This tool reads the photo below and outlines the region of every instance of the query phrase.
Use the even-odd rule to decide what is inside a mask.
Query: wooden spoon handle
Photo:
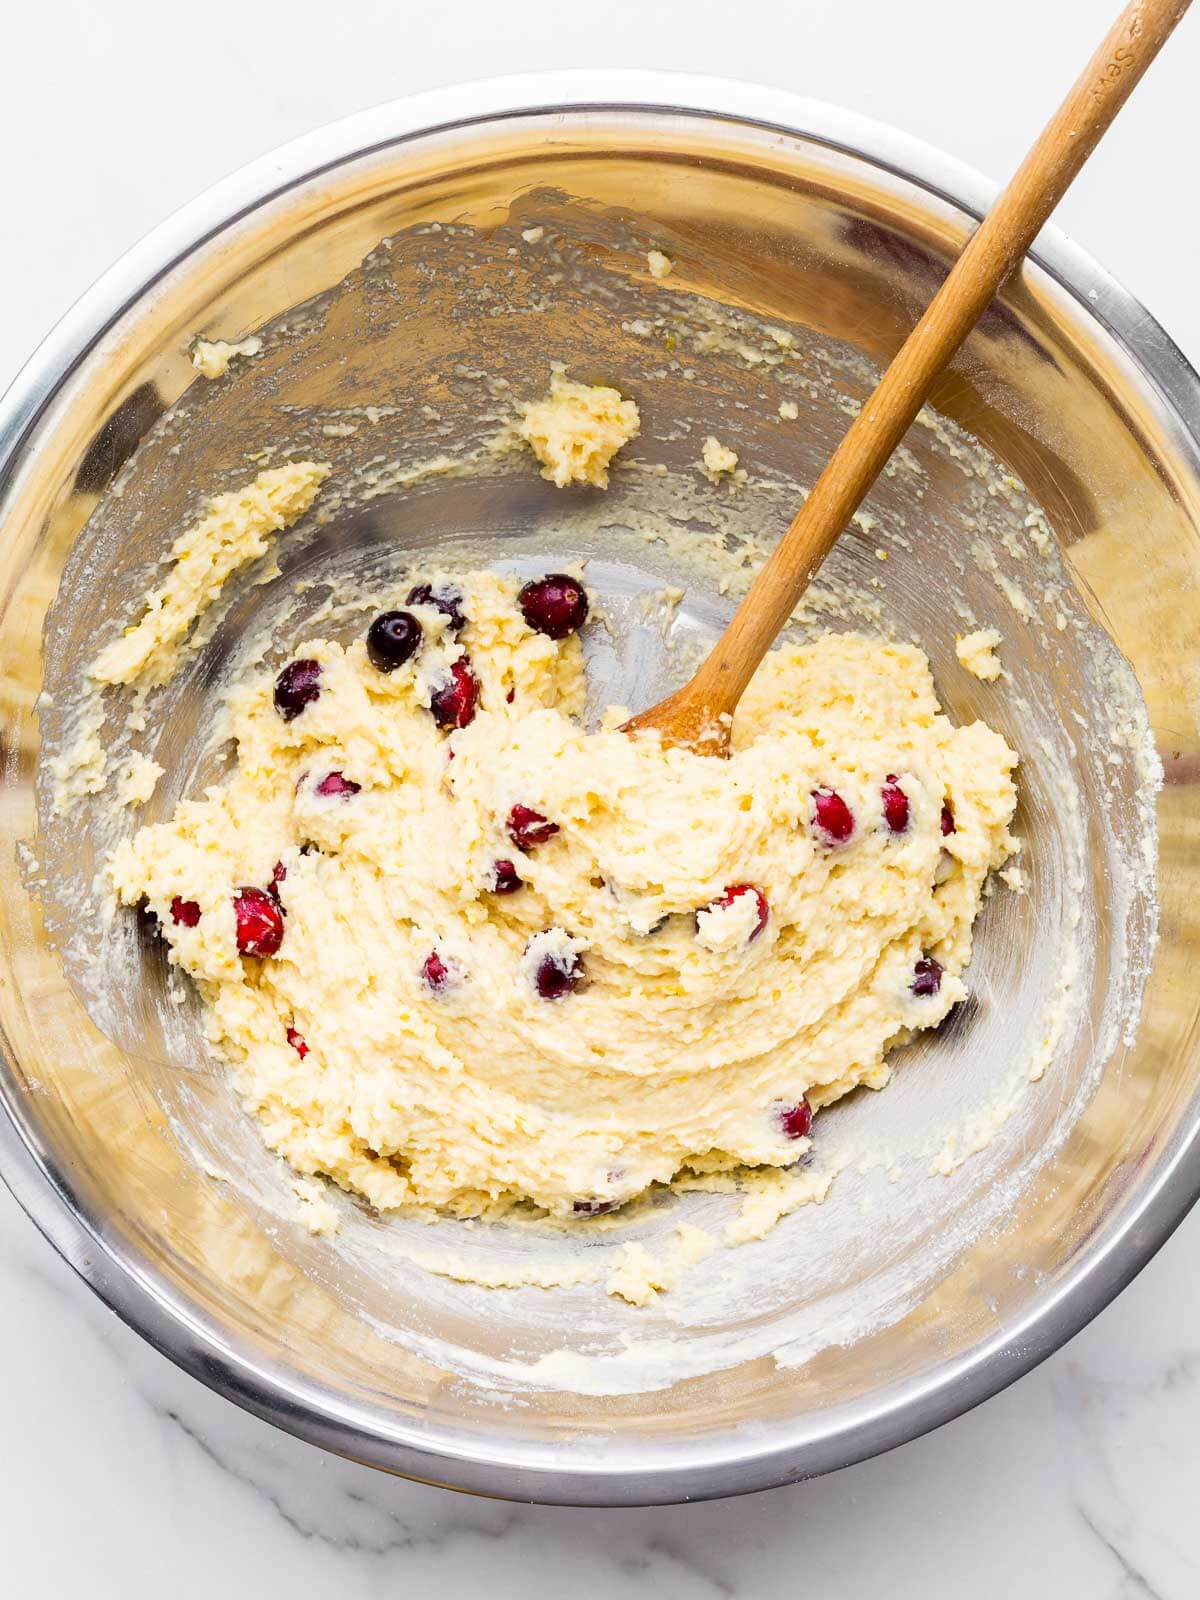
[[[1015,267],[1190,4],[1190,0],[1132,0],[972,238],[835,451],[804,504],[695,678],[673,701],[676,721],[684,698],[703,706],[708,721],[732,713],[743,691],[811,579],[917,415],[933,383]]]

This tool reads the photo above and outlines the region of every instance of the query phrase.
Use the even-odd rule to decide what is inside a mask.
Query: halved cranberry
[[[523,881],[518,874],[513,862],[507,859],[500,859],[493,862],[488,887],[494,894],[503,895],[512,894],[523,887]]]
[[[580,583],[569,575],[555,573],[526,583],[519,592],[518,603],[528,626],[557,641],[580,629],[586,620],[589,608],[588,596]]]
[[[301,658],[288,663],[278,674],[274,688],[274,705],[283,721],[291,721],[320,696],[320,686],[321,666],[315,659]]]
[[[407,595],[408,605],[424,605],[434,607],[448,618],[451,630],[457,634],[466,626],[467,618],[462,608],[464,597],[461,589],[449,584],[433,585],[426,583],[415,586]]]
[[[201,911],[197,902],[190,900],[186,900],[179,896],[175,896],[171,903],[170,909],[173,922],[193,929],[201,919]]]
[[[301,1034],[292,1026],[288,1026],[286,1030],[286,1040],[296,1051],[301,1061],[308,1054],[309,1048]]]
[[[315,784],[315,793],[322,797],[339,797],[348,798],[360,792],[362,786],[352,780],[347,780],[341,771],[331,771]]]
[[[814,818],[816,825],[826,836],[829,843],[843,843],[849,839],[854,829],[854,818],[849,806],[837,792],[825,786],[813,791],[812,798],[814,802]]]
[[[574,953],[567,955],[545,954],[539,962],[534,973],[534,986],[539,997],[548,1000],[556,1000],[575,990],[583,979],[583,968],[580,955]]]
[[[449,675],[431,696],[430,708],[436,722],[444,729],[466,728],[476,716],[480,687],[466,657],[461,657],[451,665]]]
[[[808,1136],[812,1125],[813,1115],[811,1106],[805,1097],[796,1104],[780,1111],[780,1123],[784,1134],[787,1138],[795,1140]]]
[[[941,809],[940,824],[942,836],[947,836],[956,831],[956,827],[953,809],[949,801],[945,801]]]
[[[907,830],[909,824],[910,808],[908,797],[894,774],[888,774],[881,790],[883,814],[888,827],[894,833],[901,833]]]
[[[428,990],[432,989],[435,995],[440,995],[454,975],[450,962],[444,962],[436,950],[431,950],[421,965],[421,977]]]
[[[522,804],[516,804],[511,809],[506,824],[508,835],[517,847],[527,852],[548,840],[560,831],[559,826],[535,810]]]
[[[919,997],[927,997],[937,994],[940,988],[943,971],[941,964],[931,957],[923,957],[915,963],[913,979],[910,988],[913,995]]]
[[[767,899],[762,890],[751,884],[742,883],[727,887],[721,895],[710,902],[706,909],[711,912],[727,908],[740,898],[749,895],[755,896],[757,903],[757,915],[755,924],[750,933],[747,942],[751,942],[759,936],[767,925],[769,918],[769,907]]]
[[[596,1216],[608,1213],[616,1209],[622,1203],[617,1199],[582,1199],[574,1201],[572,1209],[574,1214],[584,1216]]]
[[[277,901],[266,891],[253,886],[238,888],[234,897],[237,945],[242,954],[259,957],[273,956],[279,950],[284,934],[283,916]]]
[[[367,633],[366,648],[369,660],[379,672],[390,673],[409,660],[415,654],[421,643],[423,631],[417,618],[407,611],[395,610],[376,615]]]

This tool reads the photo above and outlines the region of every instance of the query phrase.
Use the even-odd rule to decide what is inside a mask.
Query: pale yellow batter
[[[563,1220],[584,1219],[688,1170],[791,1166],[808,1148],[810,1114],[861,1084],[883,1086],[888,1046],[940,1021],[959,998],[985,876],[1011,853],[1015,754],[983,723],[957,729],[941,713],[921,650],[844,634],[773,651],[751,685],[734,724],[732,759],[705,758],[616,731],[583,731],[583,659],[578,632],[556,640],[528,625],[508,579],[429,573],[435,596],[458,586],[462,629],[434,602],[406,606],[422,627],[419,649],[393,671],[373,666],[362,637],[345,647],[318,637],[297,649],[311,693],[287,719],[276,708],[273,673],[252,678],[231,696],[239,763],[227,783],[119,847],[109,869],[122,902],[148,900],[177,961],[201,986],[212,1041],[226,1057],[268,1143],[304,1174],[324,1174],[383,1208],[414,1202],[468,1215],[526,1201]],[[454,702],[464,726],[443,728],[429,709],[470,666],[479,690]],[[235,900],[250,887],[258,913],[259,956],[239,952]]]

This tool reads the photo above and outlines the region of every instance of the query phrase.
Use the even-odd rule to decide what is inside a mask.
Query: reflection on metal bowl
[[[1145,311],[1055,234],[974,334],[826,573],[833,626],[892,626],[927,647],[949,713],[985,717],[1021,752],[1024,893],[996,893],[981,918],[970,1005],[897,1058],[893,1085],[823,1112],[817,1129],[846,1159],[826,1205],[790,1216],[764,1240],[709,1257],[675,1294],[635,1311],[596,1288],[489,1290],[422,1267],[450,1250],[467,1263],[519,1259],[533,1247],[520,1231],[377,1218],[339,1195],[340,1233],[313,1238],[296,1218],[293,1191],[203,1047],[195,1003],[170,1004],[161,950],[124,918],[106,931],[92,884],[111,821],[98,799],[57,818],[37,774],[39,755],[70,739],[81,665],[127,612],[183,516],[271,441],[333,461],[328,521],[282,547],[280,577],[235,589],[204,647],[150,704],[145,747],[168,771],[148,815],[162,815],[221,758],[204,745],[216,694],[265,618],[286,643],[337,578],[365,582],[420,550],[533,564],[546,549],[589,558],[590,580],[617,618],[688,569],[671,652],[652,628],[629,627],[593,657],[596,690],[647,703],[732,609],[709,555],[719,542],[726,571],[774,535],[954,256],[988,194],[972,175],[890,131],[774,91],[655,75],[584,75],[443,90],[318,133],[229,181],[166,224],[100,282],[40,349],[0,409],[2,795],[0,1165],[16,1196],[98,1293],[174,1360],[251,1410],[324,1446],[405,1474],[495,1495],[607,1505],[735,1494],[833,1468],[911,1437],[983,1399],[1062,1343],[1136,1273],[1196,1197],[1197,992],[1187,976],[1194,946],[1199,558],[1198,381]],[[606,497],[564,495],[486,447],[517,395],[537,392],[552,358],[639,399],[644,432]],[[719,1214],[729,1197],[689,1193],[588,1232],[577,1252]],[[211,384],[189,365],[188,341],[257,330],[266,348]],[[1006,679],[983,687],[954,658],[968,620],[1001,628]],[[695,469],[706,432],[737,448],[748,482],[718,499]],[[1155,888],[1151,737],[1164,764]],[[474,453],[473,471],[410,471]],[[666,279],[648,270],[653,248],[676,263]]]

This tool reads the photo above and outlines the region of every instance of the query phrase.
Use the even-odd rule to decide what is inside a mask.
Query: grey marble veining
[[[5,1438],[11,1468],[1,1523],[7,1571],[30,1583],[13,1594],[65,1594],[84,1584],[93,1596],[278,1596],[334,1587],[346,1597],[391,1594],[400,1586],[450,1595],[647,1595],[659,1600],[776,1595],[798,1587],[823,1596],[865,1596],[885,1577],[890,1600],[970,1594],[973,1600],[1006,1600],[1014,1594],[1189,1600],[1200,1590],[1200,1531],[1192,1506],[1200,1392],[1200,1219],[1192,1219],[1118,1302],[1066,1349],[1006,1393],[927,1438],[832,1477],[741,1500],[654,1509],[599,1512],[495,1504],[397,1480],[323,1455],[246,1415],[175,1370],[100,1305],[50,1250],[10,1199],[0,1198],[0,1368],[5,1375]]]

